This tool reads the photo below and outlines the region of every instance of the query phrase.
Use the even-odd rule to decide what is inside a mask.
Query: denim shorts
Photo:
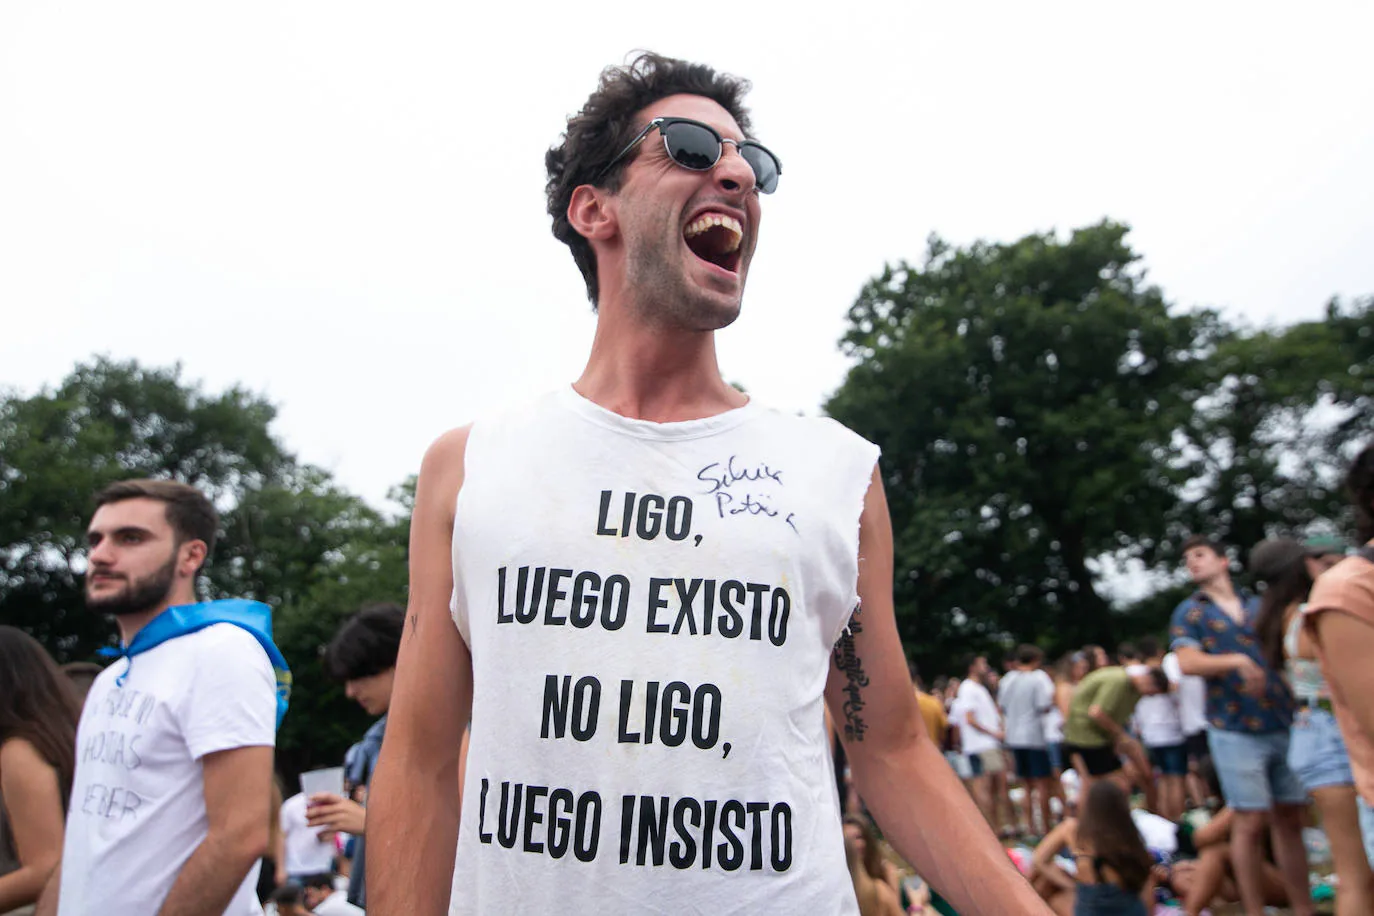
[[[1348,786],[1353,784],[1353,776],[1347,750],[1337,723],[1331,712],[1320,708],[1300,708],[1295,716],[1290,737],[1288,760],[1289,767],[1308,791],[1329,786]]]
[[[1049,756],[1052,771],[1061,771],[1064,769],[1063,742],[1053,742],[1048,744],[1047,748],[1047,752]]]
[[[1165,776],[1182,776],[1187,774],[1188,764],[1186,745],[1182,743],[1176,745],[1160,746],[1151,746],[1147,748],[1150,763]]]
[[[1209,747],[1227,805],[1237,811],[1267,811],[1276,804],[1299,805],[1306,803],[1307,793],[1288,765],[1289,733],[1285,731],[1258,733],[1237,732],[1211,728],[1208,732]]]

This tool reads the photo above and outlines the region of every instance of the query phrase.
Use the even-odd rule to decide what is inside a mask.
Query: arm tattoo
[[[413,640],[417,633],[419,624],[418,615],[416,612],[412,612],[409,617],[410,629],[409,637]]]
[[[856,607],[851,617],[849,627],[836,644],[833,653],[834,665],[845,677],[843,712],[843,734],[847,741],[862,741],[868,727],[861,714],[865,704],[861,690],[869,685],[869,679],[863,668],[862,661],[856,650],[854,636],[862,632],[860,608]]]

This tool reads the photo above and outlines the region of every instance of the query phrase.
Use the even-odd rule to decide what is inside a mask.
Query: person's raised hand
[[[309,798],[306,814],[308,827],[325,827],[327,831],[337,831],[357,835],[364,833],[366,815],[363,807],[355,802],[332,793],[317,793]]]

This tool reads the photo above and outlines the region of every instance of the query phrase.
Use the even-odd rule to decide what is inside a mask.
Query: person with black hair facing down
[[[64,822],[75,766],[75,736],[80,707],[75,688],[59,670],[44,648],[34,638],[12,626],[0,626],[0,814],[0,858],[13,860],[13,867],[0,874],[0,914],[17,912],[35,903],[60,861],[63,843]]]
[[[169,480],[129,480],[113,484],[98,493],[86,534],[85,598],[88,611],[113,615],[120,634],[119,657],[94,680],[77,728],[77,755],[61,864],[36,908],[38,916],[212,916],[261,914],[256,888],[261,859],[269,851],[271,786],[276,730],[287,707],[291,674],[271,638],[271,609],[263,603],[243,600],[196,601],[197,580],[217,538],[219,518],[212,501],[195,487]]]
[[[317,916],[363,916],[364,910],[348,901],[345,894],[335,888],[333,875],[327,872],[304,876],[300,881],[303,891],[303,901],[306,909]]]
[[[1323,673],[1330,688],[1332,708],[1346,743],[1359,796],[1360,817],[1367,858],[1374,864],[1374,666],[1369,662],[1374,656],[1374,442],[1364,447],[1351,464],[1345,482],[1352,504],[1362,548],[1354,555],[1341,560],[1317,579],[1304,610],[1305,626],[1312,637]]]
[[[267,902],[275,912],[275,916],[309,916],[310,911],[305,906],[304,889],[297,883],[288,883],[274,889],[269,896]]]
[[[570,246],[598,318],[586,370],[572,385],[440,437],[422,461],[411,529],[410,603],[385,742],[369,797],[368,904],[384,916],[524,912],[857,912],[835,794],[831,790],[823,706],[834,716],[859,793],[893,847],[965,915],[1045,912],[986,826],[922,727],[895,621],[891,530],[875,446],[833,421],[766,409],[721,378],[715,333],[737,319],[760,232],[761,199],[779,186],[780,160],[752,137],[742,81],[700,65],[647,53],[603,73],[597,88],[547,155],[546,201],[556,237]],[[460,801],[457,778],[462,730],[472,722],[467,790]]]
[[[325,649],[324,664],[329,673],[344,684],[346,697],[357,702],[368,714],[379,717],[364,735],[345,778],[349,785],[367,790],[383,743],[393,691],[396,664],[404,622],[404,610],[397,604],[379,603],[365,606],[345,622]],[[364,835],[367,817],[365,806],[357,801],[330,793],[318,793],[307,800],[306,816],[308,828],[351,834],[354,838],[347,901],[355,906],[366,907],[366,843]]]

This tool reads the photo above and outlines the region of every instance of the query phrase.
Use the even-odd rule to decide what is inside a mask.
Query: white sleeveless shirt
[[[822,709],[830,654],[856,603],[858,522],[879,449],[830,419],[801,418],[750,405],[701,420],[660,424],[621,417],[567,389],[473,426],[455,519],[453,618],[472,655],[474,683],[471,737],[450,913],[795,913],[858,914],[847,866]]]

